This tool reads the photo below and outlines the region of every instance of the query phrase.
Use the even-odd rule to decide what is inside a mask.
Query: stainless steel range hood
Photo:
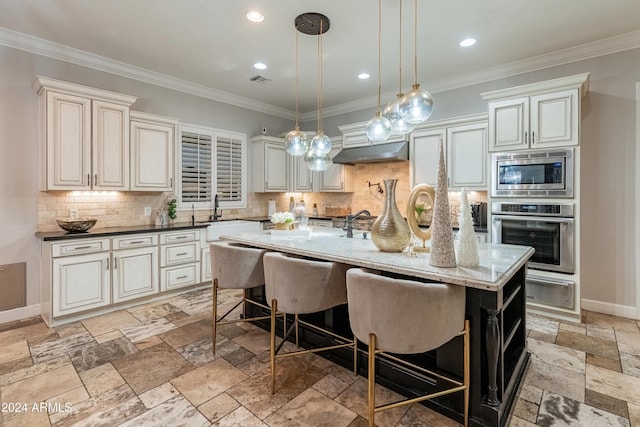
[[[387,162],[407,161],[409,158],[408,142],[396,142],[390,143],[379,144],[362,147],[346,148],[339,152],[333,159],[333,163],[346,164],[376,163]]]

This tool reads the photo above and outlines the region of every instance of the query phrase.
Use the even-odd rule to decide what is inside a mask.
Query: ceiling
[[[378,2],[374,0],[279,0],[275,1],[235,0],[0,0],[0,44],[41,52],[60,52],[60,47],[40,39],[76,49],[67,55],[71,60],[86,65],[107,63],[122,74],[236,104],[291,117],[295,107],[295,17],[304,12],[324,13],[331,20],[331,28],[323,37],[323,105],[327,111],[341,112],[375,106],[378,80]],[[425,89],[436,92],[613,51],[640,47],[640,0],[420,0],[418,4],[417,49],[417,79]],[[381,71],[383,104],[391,100],[399,88],[400,0],[382,0],[382,26]],[[312,114],[317,110],[317,36],[299,35],[299,108],[301,113]],[[403,0],[402,88],[406,91],[413,81],[414,1]],[[259,10],[266,16],[262,23],[250,23],[244,15],[251,9]],[[477,45],[462,49],[457,43],[469,36],[477,39]],[[356,76],[364,70],[372,76],[367,80],[358,80]],[[259,60],[269,67],[262,71],[252,68]],[[269,80],[262,83],[249,81],[257,74]]]

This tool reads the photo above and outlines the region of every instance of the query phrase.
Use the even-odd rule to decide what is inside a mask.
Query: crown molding
[[[103,57],[22,33],[0,27],[0,45],[21,50],[147,83],[247,109],[288,119],[295,120],[295,115],[293,111],[229,93]],[[491,68],[459,75],[452,78],[434,81],[423,84],[432,93],[437,93],[566,64],[633,49],[640,48],[640,29],[619,35]],[[373,96],[323,109],[323,117],[330,117],[377,106],[377,97]],[[303,121],[313,120],[318,113],[314,111],[301,115]],[[388,94],[387,99],[393,99],[394,94]]]
[[[201,85],[132,65],[76,49],[22,33],[0,27],[0,45],[6,46],[54,59],[74,64],[166,88],[263,113],[294,120],[295,118],[294,112],[289,110]]]

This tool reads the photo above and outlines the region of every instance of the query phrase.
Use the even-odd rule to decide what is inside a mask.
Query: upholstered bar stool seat
[[[272,382],[272,394],[275,390],[275,362],[277,358],[345,347],[353,347],[354,355],[354,373],[356,370],[357,340],[343,337],[325,329],[299,319],[299,315],[319,312],[347,303],[346,284],[346,272],[349,266],[332,262],[312,260],[275,252],[265,253],[263,260],[264,265],[266,298],[271,307],[271,338],[270,351]],[[295,341],[298,346],[299,325],[318,330],[330,335],[345,343],[324,347],[278,354],[283,344],[295,329]],[[294,314],[294,322],[289,329],[285,331],[283,341],[276,347],[275,320],[279,313]]]
[[[384,410],[433,398],[446,394],[462,391],[464,395],[464,425],[468,426],[469,381],[469,325],[465,317],[465,287],[438,283],[428,283],[382,276],[372,271],[355,268],[347,271],[347,286],[349,318],[352,331],[357,339],[369,344],[368,361],[368,407],[369,425],[373,427],[375,413]],[[448,389],[386,405],[376,407],[374,398],[375,384],[375,361],[376,355],[404,364],[435,377],[441,386],[440,379],[446,382]],[[422,368],[385,353],[406,354],[423,353],[437,348],[459,335],[464,336],[464,370],[462,382]]]
[[[270,315],[258,317],[236,319],[225,321],[226,317],[241,304],[250,303],[270,311],[268,306],[245,298],[243,293],[242,299],[217,320],[217,312],[218,289],[248,289],[264,285],[264,279],[263,256],[267,251],[263,249],[249,247],[239,244],[221,241],[210,243],[210,251],[213,287],[212,320],[212,331],[213,351],[215,355],[217,326],[232,323],[270,319]]]

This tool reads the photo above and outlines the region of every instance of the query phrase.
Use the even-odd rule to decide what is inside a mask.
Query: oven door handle
[[[560,217],[550,217],[542,216],[524,215],[520,216],[514,215],[505,215],[493,213],[492,221],[496,222],[500,222],[502,220],[530,221],[535,221],[557,223],[563,223],[572,224],[576,221],[574,218]]]
[[[537,284],[548,285],[555,285],[567,287],[575,286],[575,282],[573,281],[559,279],[532,275],[527,273],[526,281]]]

